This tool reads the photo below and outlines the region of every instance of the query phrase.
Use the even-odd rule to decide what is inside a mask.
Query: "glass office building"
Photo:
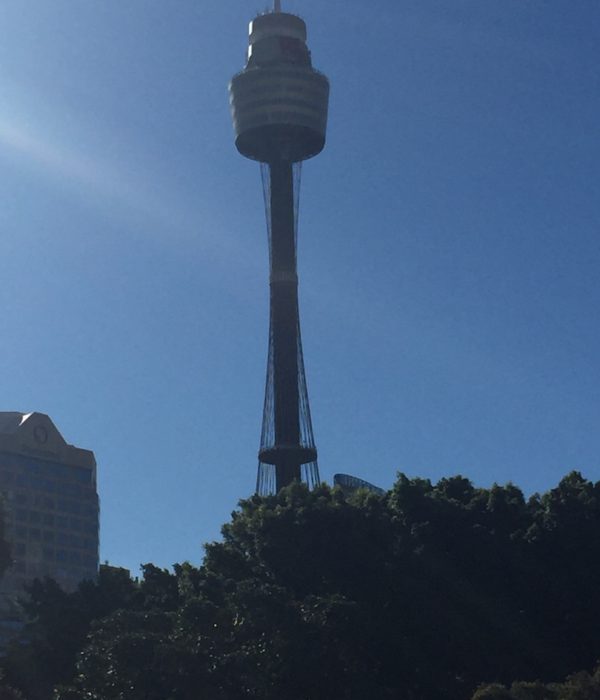
[[[48,416],[40,413],[12,413],[0,413],[0,491],[6,541],[10,544],[12,563],[0,580],[0,618],[7,621],[18,614],[17,600],[23,593],[23,586],[35,578],[52,577],[66,590],[73,590],[81,580],[96,578],[98,565],[99,525],[99,505],[96,483],[96,465],[93,452],[68,445]]]

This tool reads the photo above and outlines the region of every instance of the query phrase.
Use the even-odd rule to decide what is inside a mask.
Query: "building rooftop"
[[[5,434],[14,434],[26,419],[30,417],[33,413],[7,412],[0,412],[0,433]]]
[[[32,456],[45,460],[52,461],[95,469],[96,464],[93,452],[73,446],[67,443],[48,415],[38,412],[25,413],[12,411],[8,412],[0,412],[0,451]]]

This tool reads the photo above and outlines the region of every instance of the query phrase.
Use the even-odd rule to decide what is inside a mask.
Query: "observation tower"
[[[301,162],[320,154],[325,144],[329,91],[328,79],[312,67],[311,55],[306,43],[306,24],[301,18],[281,11],[281,0],[275,0],[273,11],[258,16],[249,24],[249,45],[246,67],[232,79],[229,88],[236,147],[244,157],[260,162],[267,219],[270,268],[270,321],[266,385],[257,482],[257,493],[264,495],[275,492],[296,480],[304,480],[311,488],[320,482],[308,399],[299,322],[297,260],[297,230]]]

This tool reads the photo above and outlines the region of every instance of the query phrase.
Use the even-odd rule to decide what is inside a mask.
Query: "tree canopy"
[[[592,669],[600,654],[600,484],[573,472],[548,493],[526,499],[514,484],[478,489],[460,475],[434,483],[400,474],[393,488],[384,497],[362,491],[350,496],[324,485],[312,491],[297,483],[274,496],[245,499],[222,530],[222,540],[208,545],[200,568],[185,563],[168,572],[147,564],[139,582],[107,570],[94,582],[85,582],[76,593],[65,594],[49,581],[34,584],[28,606],[30,644],[14,648],[3,661],[7,680],[32,700],[49,700],[55,687],[55,700],[178,700],[255,698],[263,700],[377,699],[436,700],[546,698],[532,693],[580,669]],[[547,695],[558,700],[575,700],[579,695]]]
[[[592,675],[584,671],[570,675],[564,682],[544,684],[540,682],[515,682],[508,688],[499,684],[494,684],[483,686],[474,693],[472,700],[598,700],[600,696],[600,665]]]

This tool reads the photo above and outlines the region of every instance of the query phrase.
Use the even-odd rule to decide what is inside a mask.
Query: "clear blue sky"
[[[434,479],[460,472],[482,486],[513,480],[528,493],[549,488],[571,468],[600,480],[600,152],[600,4],[595,0],[378,0],[377,4],[352,0],[286,0],[283,7],[306,18],[314,61],[331,79],[330,129],[325,153],[304,166],[300,222],[301,317],[313,421],[324,480],[343,470],[389,488],[397,470]],[[248,21],[266,3],[237,0],[3,0],[0,9],[0,337],[1,409],[49,413],[68,441],[95,450],[102,507],[101,558],[136,569],[139,562],[201,561],[202,543],[215,538],[239,499],[254,490],[266,360],[268,316],[267,249],[258,166],[236,155],[228,107],[227,80],[243,66]]]

